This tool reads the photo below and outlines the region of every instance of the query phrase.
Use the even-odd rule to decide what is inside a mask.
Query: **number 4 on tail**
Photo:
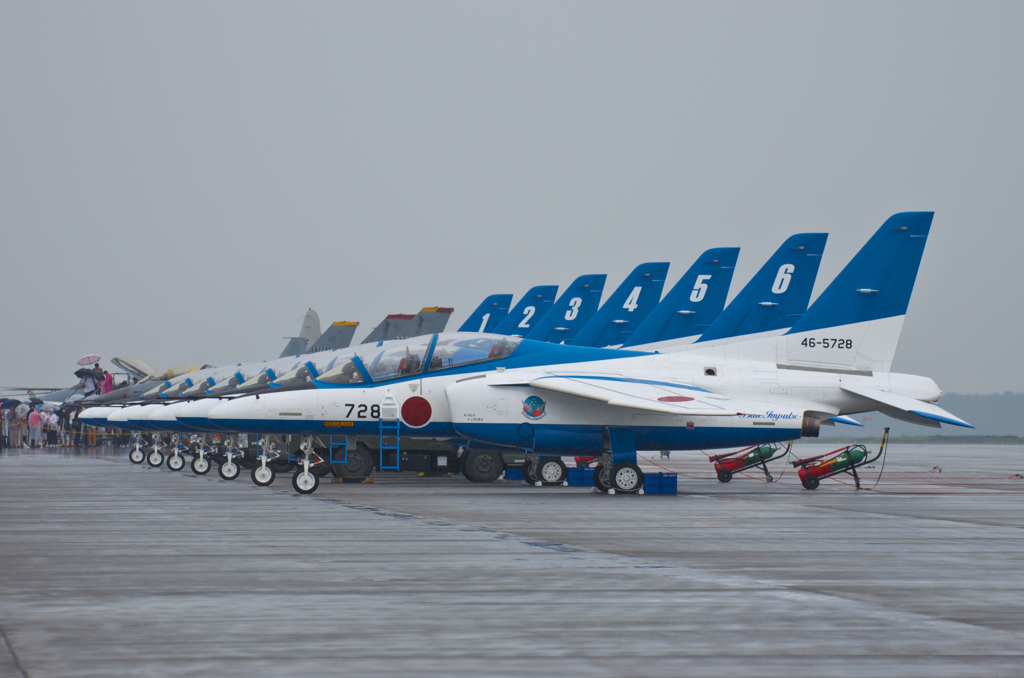
[[[626,300],[623,308],[631,312],[635,311],[638,306],[638,301],[642,288],[638,286],[632,291]]]

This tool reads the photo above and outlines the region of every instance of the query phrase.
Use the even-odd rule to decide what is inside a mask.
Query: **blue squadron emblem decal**
[[[527,398],[523,403],[523,415],[527,418],[533,420],[537,420],[544,417],[546,413],[545,410],[546,403],[539,397],[534,395]]]

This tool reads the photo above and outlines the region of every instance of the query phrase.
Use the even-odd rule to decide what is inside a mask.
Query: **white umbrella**
[[[89,365],[94,364],[100,361],[101,357],[97,355],[93,354],[86,354],[80,358],[77,362],[78,365]]]

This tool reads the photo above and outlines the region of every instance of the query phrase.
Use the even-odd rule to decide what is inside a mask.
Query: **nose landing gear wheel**
[[[607,492],[611,487],[605,467],[601,465],[599,465],[594,468],[593,475],[593,482],[595,487],[602,492]]]
[[[301,494],[310,494],[316,491],[319,485],[319,477],[317,474],[300,469],[292,476],[292,484],[294,489]]]
[[[820,483],[819,477],[809,475],[801,480],[801,482],[804,488],[809,490],[813,490],[817,489]]]
[[[154,449],[148,456],[146,460],[150,466],[154,467],[158,467],[162,465],[164,461],[164,457],[162,453]]]
[[[254,467],[251,474],[252,481],[259,486],[268,486],[272,484],[276,477],[275,471],[269,466],[257,465],[259,466]]]
[[[183,469],[185,462],[183,458],[179,455],[171,455],[167,461],[167,465],[169,469],[175,471],[179,471]]]
[[[240,475],[240,467],[233,462],[227,461],[218,467],[218,472],[221,478],[225,480],[232,480],[236,478]]]
[[[567,470],[564,463],[560,458],[554,457],[542,459],[538,467],[537,477],[544,485],[560,485],[567,480]]]
[[[210,462],[204,457],[200,457],[196,456],[191,463],[192,472],[198,475],[206,475],[210,470]]]
[[[631,462],[621,462],[612,469],[611,477],[612,485],[617,492],[628,493],[634,493],[638,492],[642,489],[644,481],[643,473],[637,465]]]
[[[717,473],[717,477],[720,482],[725,483],[730,482],[733,477],[732,472],[727,470],[722,470]]]
[[[532,486],[539,480],[533,471],[533,463],[528,461],[522,468],[523,482]]]
[[[146,457],[145,453],[140,449],[132,449],[129,455],[129,460],[134,464],[140,464],[144,462]]]

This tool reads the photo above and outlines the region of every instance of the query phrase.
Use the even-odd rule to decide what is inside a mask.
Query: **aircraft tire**
[[[335,463],[330,465],[335,476],[347,480],[362,480],[370,476],[373,470],[373,458],[368,447],[362,442],[357,443],[354,450],[350,449],[348,455],[346,463]]]
[[[602,478],[604,467],[599,464],[594,467],[593,474],[593,483],[596,488],[602,492],[607,492],[612,486]]]
[[[500,454],[489,450],[469,451],[465,461],[463,473],[468,480],[479,483],[490,483],[495,481],[504,470],[504,462]]]
[[[199,475],[206,475],[211,469],[211,464],[209,460],[204,457],[195,456],[191,462],[191,469],[194,474]]]
[[[276,474],[273,468],[269,465],[265,467],[261,465],[256,465],[251,472],[251,478],[254,484],[261,487],[270,486],[276,478]]]
[[[146,458],[147,463],[152,467],[158,467],[162,465],[164,461],[164,455],[157,450],[153,450]]]
[[[803,478],[801,482],[804,488],[808,490],[813,490],[817,489],[820,484],[820,481],[818,477],[809,475]]]
[[[643,488],[644,480],[644,476],[642,471],[634,462],[621,462],[614,466],[611,473],[611,479],[613,487],[617,492],[626,493],[637,493]]]
[[[565,465],[561,458],[557,457],[547,457],[539,461],[537,474],[538,478],[544,485],[554,486],[561,485],[567,480],[568,473]]]
[[[535,485],[538,479],[531,469],[532,469],[532,463],[528,462],[522,466],[522,474],[524,483],[531,486]]]
[[[129,454],[129,459],[131,463],[136,464],[140,464],[144,462],[146,458],[145,453],[140,449],[132,449]]]
[[[267,464],[273,466],[276,473],[285,474],[290,473],[296,469],[296,463],[291,461],[283,460],[273,460]]]
[[[175,471],[180,471],[184,468],[185,462],[183,458],[179,455],[170,455],[167,460],[167,466],[170,470]]]
[[[318,488],[320,480],[319,475],[311,471],[306,472],[299,468],[292,477],[292,485],[296,492],[303,494],[312,494]]]
[[[218,473],[223,480],[233,480],[239,476],[241,470],[238,464],[226,461],[218,466]]]
[[[732,472],[727,470],[723,470],[716,473],[719,481],[723,483],[727,483],[731,481],[733,477]]]

